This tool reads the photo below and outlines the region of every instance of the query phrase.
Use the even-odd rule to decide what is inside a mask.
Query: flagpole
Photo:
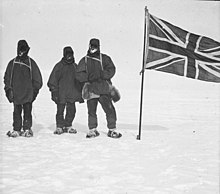
[[[142,73],[141,85],[141,89],[140,104],[140,108],[139,125],[139,134],[137,136],[137,140],[141,140],[141,135],[142,119],[142,115],[143,99],[143,93],[144,81],[144,77],[146,61],[148,52],[149,38],[149,32],[147,31],[147,38],[146,35],[146,31],[149,24],[149,15],[148,10],[146,5],[145,7],[145,12],[144,29],[144,39],[143,56],[143,60],[142,69],[140,73],[141,75]]]

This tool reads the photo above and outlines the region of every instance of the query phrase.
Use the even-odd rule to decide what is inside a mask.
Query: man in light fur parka
[[[90,138],[99,136],[99,132],[97,130],[98,123],[97,122],[97,114],[96,114],[98,102],[100,103],[106,115],[107,122],[107,126],[109,130],[107,136],[114,138],[120,138],[122,135],[116,131],[116,113],[115,108],[112,102],[112,99],[110,93],[111,78],[115,75],[115,67],[110,57],[100,52],[100,42],[97,38],[90,39],[89,49],[86,56],[81,59],[77,67],[77,78],[80,82],[84,82],[88,89],[91,95],[87,100],[88,116],[88,123],[89,131],[85,137]]]

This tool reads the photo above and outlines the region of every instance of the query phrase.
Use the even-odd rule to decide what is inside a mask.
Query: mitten
[[[82,98],[80,98],[79,101],[79,103],[84,103],[84,99]]]
[[[6,96],[8,100],[10,103],[13,102],[14,97],[13,94],[13,90],[11,88],[6,91]]]
[[[52,100],[57,104],[59,101],[59,92],[57,91],[52,91],[51,96]]]
[[[110,94],[113,101],[114,103],[115,101],[115,103],[119,101],[121,97],[118,89],[117,89],[113,86],[111,84],[110,89]]]
[[[39,90],[35,89],[33,92],[33,98],[32,102],[35,101],[36,98],[39,92]]]

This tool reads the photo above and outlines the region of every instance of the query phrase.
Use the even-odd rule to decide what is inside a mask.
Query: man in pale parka
[[[114,107],[110,93],[111,78],[115,75],[115,68],[114,64],[109,56],[100,52],[100,42],[97,38],[90,39],[89,48],[86,56],[81,59],[77,67],[77,79],[81,82],[88,84],[88,88],[89,92],[93,94],[91,98],[87,99],[88,117],[88,124],[89,130],[86,136],[88,138],[96,137],[100,135],[97,129],[98,124],[97,115],[96,110],[97,112],[97,107],[98,103],[100,103],[106,115],[108,131],[107,136],[114,138],[119,138],[123,135],[116,131],[116,120],[117,120],[115,107]]]
[[[36,98],[42,86],[42,77],[39,69],[35,61],[27,55],[30,49],[30,48],[26,40],[19,40],[17,47],[17,56],[9,62],[4,76],[4,80],[6,96],[11,104],[12,101],[14,106],[13,119],[13,131],[10,131],[6,134],[10,137],[15,137],[22,136],[29,137],[33,136],[33,132],[31,128],[32,126],[32,104]],[[21,115],[23,109],[23,122]]]
[[[56,120],[56,129],[53,133],[59,135],[63,133],[70,133],[74,134],[78,131],[72,127],[72,123],[75,117],[76,109],[75,102],[80,102],[80,103],[84,102],[82,98],[81,89],[82,88],[79,82],[75,79],[76,75],[76,65],[74,57],[74,53],[71,47],[68,46],[63,49],[63,57],[54,67],[51,73],[47,84],[51,92],[51,96],[52,100],[56,103],[57,107]],[[66,107],[66,113],[64,118],[64,111]]]

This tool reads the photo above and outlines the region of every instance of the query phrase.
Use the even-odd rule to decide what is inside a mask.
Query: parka
[[[92,57],[88,55],[88,54],[79,61],[77,68],[77,78],[79,81],[84,83],[89,82],[90,84],[89,88],[90,92],[91,92],[98,95],[105,94],[109,94],[109,84],[111,84],[111,79],[115,74],[116,69],[114,64],[110,57],[108,55],[100,53],[98,57]],[[91,82],[89,78],[91,74],[95,74],[98,78],[98,79],[92,81]]]
[[[39,69],[35,61],[31,58],[27,56],[24,60],[19,59],[19,57],[17,57],[13,59],[9,62],[4,75],[4,82],[5,86],[4,88],[6,92],[6,94],[8,90],[12,90],[13,94],[13,103],[18,104],[24,104],[28,102],[33,102],[33,101],[38,93],[43,84],[42,79],[42,77]]]
[[[54,67],[51,73],[47,84],[51,92],[58,92],[59,99],[59,103],[63,104],[68,102],[72,103],[78,101],[79,103],[82,99],[82,97],[81,90],[82,88],[79,82],[75,79],[76,77],[76,68],[77,64],[75,62],[69,63],[63,58],[54,66]]]

